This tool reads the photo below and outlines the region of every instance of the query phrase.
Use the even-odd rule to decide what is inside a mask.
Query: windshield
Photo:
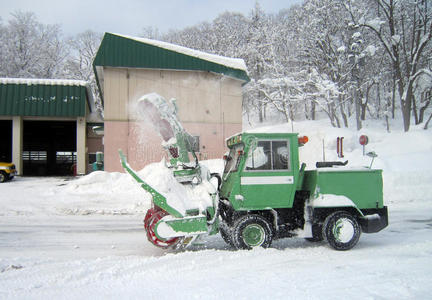
[[[232,172],[236,172],[238,167],[239,158],[240,156],[239,152],[242,152],[244,147],[243,144],[238,144],[231,148],[228,156],[225,163],[224,174],[226,174]]]

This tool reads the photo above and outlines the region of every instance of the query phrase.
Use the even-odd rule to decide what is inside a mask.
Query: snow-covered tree
[[[45,25],[39,22],[34,13],[17,11],[13,14],[7,25],[2,28],[2,61],[0,73],[8,77],[25,77],[52,78],[59,77],[63,72],[64,61],[68,54],[67,48],[62,40],[60,26],[58,25]]]
[[[420,75],[425,72],[426,60],[426,53],[432,37],[432,10],[430,1],[426,0],[407,0],[403,1],[391,0],[370,0],[369,10],[357,10],[357,1],[347,1],[345,5],[347,9],[351,14],[353,21],[359,26],[366,28],[375,34],[389,59],[394,78],[396,84],[397,96],[400,100],[400,104],[401,108],[405,131],[409,131],[412,114],[418,123],[418,109],[414,91],[415,82]]]

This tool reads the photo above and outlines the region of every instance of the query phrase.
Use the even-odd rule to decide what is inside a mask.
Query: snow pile
[[[66,184],[64,189],[65,197],[60,197],[61,202],[56,211],[68,214],[130,214],[142,213],[146,211],[150,205],[150,196],[145,193],[128,174],[113,172],[96,171],[76,180],[73,180]],[[73,196],[74,202],[68,201]]]
[[[6,216],[11,215],[23,215],[28,216],[47,215],[80,215],[103,214],[107,215],[128,214],[143,214],[150,206],[150,199],[129,175],[121,173],[112,173],[100,171],[96,171],[86,176],[78,178],[17,177],[12,181],[2,185],[2,192],[9,196],[2,200],[2,208],[0,215]]]

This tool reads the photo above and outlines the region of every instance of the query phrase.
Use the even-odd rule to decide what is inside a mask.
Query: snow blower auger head
[[[155,231],[155,227],[160,220],[165,216],[169,214],[168,213],[156,206],[147,211],[146,215],[144,219],[144,227],[147,233],[147,237],[150,242],[157,246],[161,248],[174,248],[180,242],[180,238],[176,237],[169,239],[164,240],[159,238],[158,237]]]

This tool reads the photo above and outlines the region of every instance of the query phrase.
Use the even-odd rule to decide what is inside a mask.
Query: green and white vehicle
[[[353,170],[345,167],[339,162],[318,163],[315,170],[305,170],[306,165],[299,162],[299,148],[307,142],[307,137],[301,137],[293,133],[260,133],[244,132],[229,138],[226,143],[230,153],[225,156],[225,167],[222,175],[205,173],[198,162],[190,163],[185,154],[182,159],[179,153],[194,152],[189,144],[190,139],[178,122],[167,120],[176,114],[160,114],[159,118],[152,120],[160,124],[175,124],[167,136],[165,126],[163,139],[172,141],[166,146],[167,152],[171,157],[171,166],[174,175],[182,185],[195,186],[208,181],[213,177],[218,178],[218,189],[208,193],[212,201],[204,206],[190,207],[186,210],[179,210],[171,198],[159,192],[142,180],[127,164],[125,157],[121,154],[123,166],[153,197],[153,206],[147,213],[144,223],[149,241],[160,247],[184,247],[189,245],[198,237],[204,234],[220,234],[227,243],[237,249],[250,249],[256,247],[269,247],[274,239],[297,236],[299,232],[310,241],[327,241],[330,246],[337,250],[348,250],[356,245],[362,233],[376,233],[388,225],[387,207],[383,205],[382,171],[365,168]],[[154,111],[160,108],[164,101],[149,101],[149,97],[143,97],[143,104]]]
[[[365,168],[353,170],[342,167],[333,167],[339,162],[320,164],[326,167],[305,171],[306,164],[299,164],[299,148],[307,142],[307,138],[290,133],[243,133],[228,139],[227,145],[230,150],[225,167],[221,189],[219,194],[220,200],[219,209],[222,221],[220,228],[221,234],[227,242],[238,248],[249,248],[256,246],[269,247],[273,239],[294,236],[298,230],[303,230],[310,241],[320,241],[324,239],[336,250],[347,250],[355,246],[362,232],[368,233],[377,232],[386,227],[388,223],[387,209],[383,204],[382,171]]]

